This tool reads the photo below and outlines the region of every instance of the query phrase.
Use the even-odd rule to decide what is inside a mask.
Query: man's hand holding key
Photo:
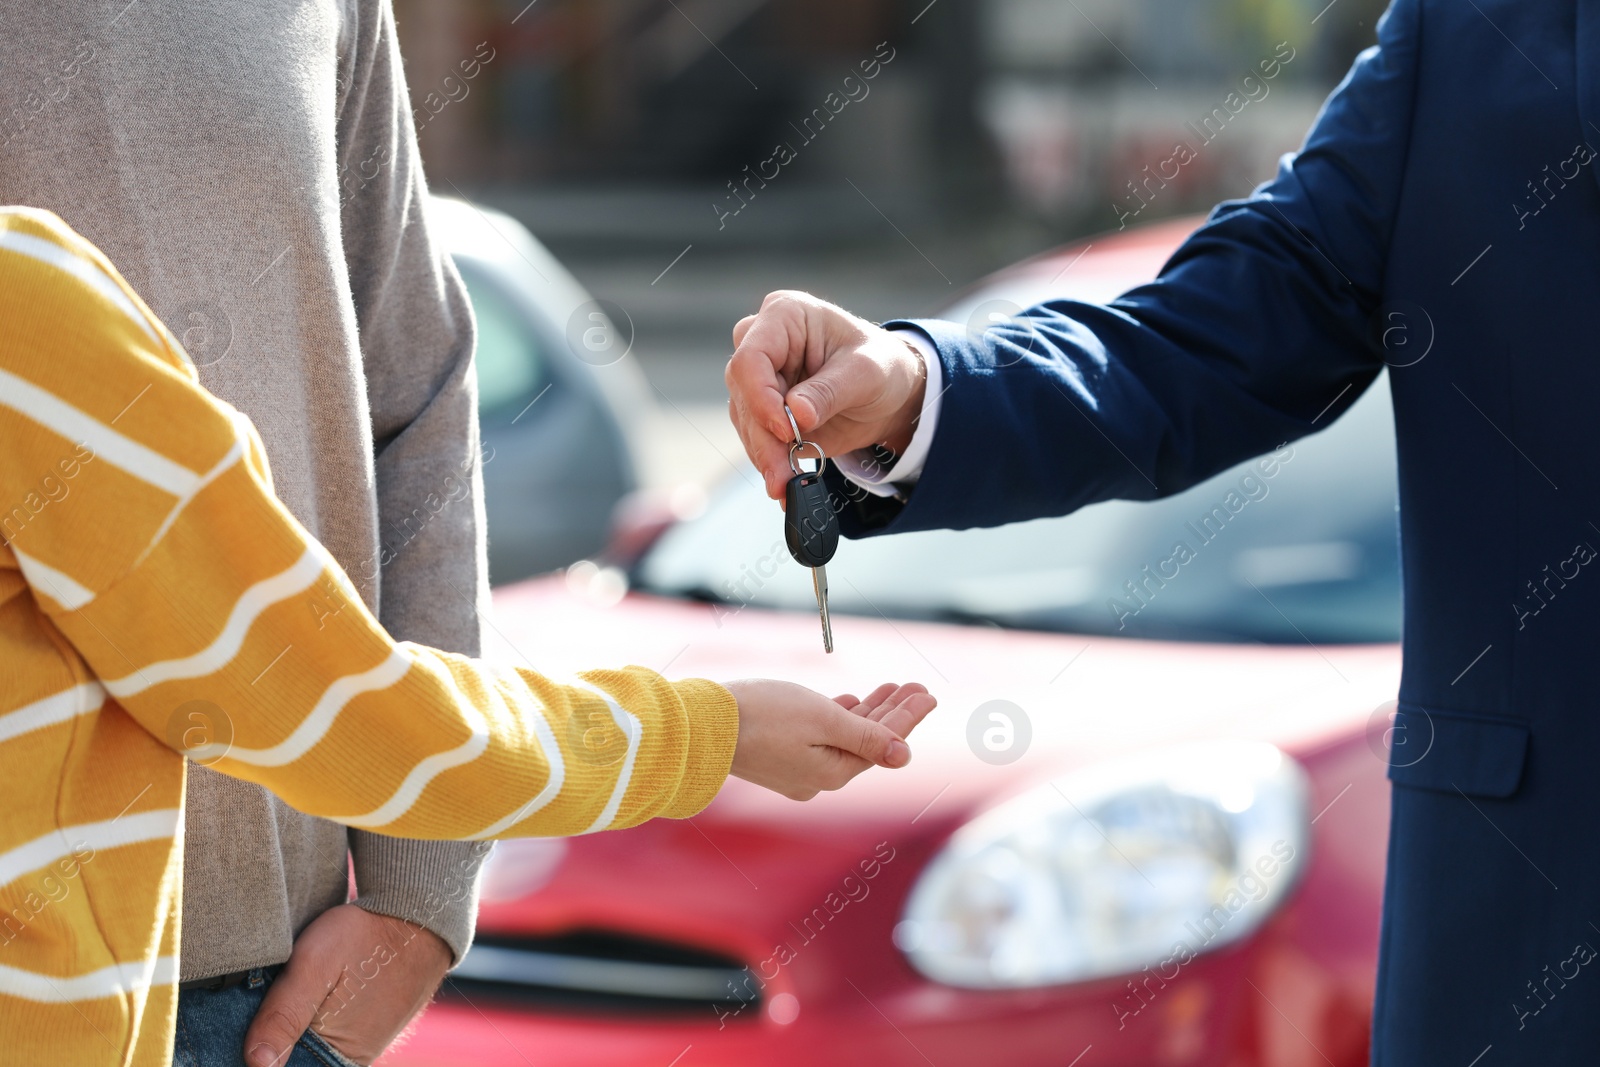
[[[833,457],[881,443],[897,454],[905,451],[921,410],[927,377],[921,354],[898,336],[802,291],[779,291],[767,296],[759,313],[741,320],[732,331],[736,348],[724,374],[730,395],[730,416],[752,461],[762,473],[769,497],[783,501],[791,477],[790,452],[795,430]],[[785,405],[792,410],[796,425],[792,429]]]

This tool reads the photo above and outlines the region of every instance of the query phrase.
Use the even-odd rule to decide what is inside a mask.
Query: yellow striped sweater
[[[0,658],[0,772],[6,783],[0,814],[0,1039],[8,1063],[167,1065],[175,1013],[185,754],[271,789],[300,811],[411,839],[570,835],[697,813],[725,780],[737,735],[737,708],[729,692],[705,680],[670,682],[643,668],[594,671],[563,681],[392,640],[363,606],[346,575],[276,500],[261,443],[246,418],[205,392],[181,347],[99,252],[50,213],[0,208]]]

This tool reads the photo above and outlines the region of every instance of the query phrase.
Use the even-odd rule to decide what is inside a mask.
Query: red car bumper
[[[1170,982],[1150,974],[1040,990],[989,992],[949,988],[925,981],[886,945],[857,945],[849,932],[808,959],[804,953],[762,988],[763,1004],[725,1018],[708,1005],[691,1014],[562,1011],[446,989],[406,1043],[382,1059],[385,1067],[519,1067],[553,1065],[696,1067],[836,1065],[840,1067],[900,1065],[1050,1067],[1171,1064],[1175,1067],[1294,1067],[1298,1065],[1365,1065],[1379,921],[1375,874],[1381,870],[1388,787],[1364,737],[1357,736],[1300,755],[1313,780],[1316,811],[1311,862],[1291,900],[1261,931],[1236,946],[1194,959]]]

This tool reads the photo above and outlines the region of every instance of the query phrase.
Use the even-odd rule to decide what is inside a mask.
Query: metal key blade
[[[825,566],[812,568],[813,582],[818,604],[825,653],[832,653],[834,649],[828,605],[828,588]]]

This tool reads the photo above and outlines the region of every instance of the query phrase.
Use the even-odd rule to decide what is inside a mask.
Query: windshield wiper
[[[641,590],[662,596],[673,597],[688,600],[693,602],[724,605],[742,603],[716,591],[709,586],[697,584],[689,587],[673,588],[658,588],[640,585]]]

